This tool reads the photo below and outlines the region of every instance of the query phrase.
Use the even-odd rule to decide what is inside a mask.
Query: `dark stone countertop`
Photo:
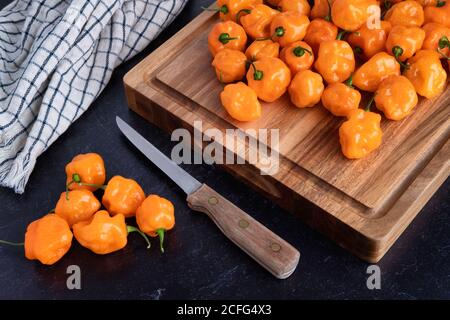
[[[202,11],[200,7],[212,1],[191,0],[182,13],[168,29],[143,52],[117,69],[109,85],[85,114],[40,157],[24,194],[18,196],[8,189],[0,189],[0,239],[21,240],[27,224],[52,209],[64,187],[65,179],[64,166],[75,154],[94,151],[104,155],[108,177],[119,174],[137,179],[148,193],[157,193],[173,201],[176,209],[177,227],[166,235],[166,253],[162,255],[155,244],[150,252],[146,251],[142,240],[133,234],[126,249],[106,256],[98,256],[74,243],[68,254],[56,265],[48,267],[24,258],[22,249],[0,246],[0,298],[59,298],[166,299],[187,298],[191,299],[250,298],[256,299],[341,298],[349,299],[396,298],[402,299],[419,298],[450,298],[450,203],[449,199],[450,181],[446,181],[379,264],[381,271],[381,290],[367,290],[366,283],[368,265],[305,225],[296,217],[284,211],[223,171],[208,165],[185,166],[196,178],[207,183],[298,248],[303,253],[297,270],[289,279],[282,281],[276,280],[225,238],[206,216],[194,213],[187,207],[184,194],[122,137],[115,125],[115,116],[119,115],[169,155],[172,144],[169,136],[127,109],[122,78],[128,70]],[[68,290],[66,286],[66,267],[73,264],[81,267],[81,290]],[[0,8],[10,1],[0,0]]]

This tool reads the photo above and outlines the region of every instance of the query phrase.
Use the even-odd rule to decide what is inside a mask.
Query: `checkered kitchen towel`
[[[113,70],[124,61],[130,58],[148,45],[176,16],[182,9],[188,0],[16,0],[0,11],[0,185],[13,188],[17,193],[22,193],[37,159],[89,106],[104,88],[110,79]]]

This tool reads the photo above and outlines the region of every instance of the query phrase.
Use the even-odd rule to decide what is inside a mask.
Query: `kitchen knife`
[[[227,237],[277,278],[284,279],[290,276],[295,270],[298,264],[300,253],[295,248],[216,192],[205,184],[202,184],[161,152],[119,117],[115,117],[117,124],[122,133],[129,139],[134,146],[138,149],[180,187],[186,192],[188,205],[191,209],[205,213],[211,218],[223,233]]]

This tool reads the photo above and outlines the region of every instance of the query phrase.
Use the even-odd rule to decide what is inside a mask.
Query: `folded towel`
[[[188,0],[17,0],[0,11],[0,185],[12,188],[18,193],[23,193],[25,186],[39,156],[85,111],[104,88],[110,79],[113,71],[117,66],[143,49],[176,17]]]

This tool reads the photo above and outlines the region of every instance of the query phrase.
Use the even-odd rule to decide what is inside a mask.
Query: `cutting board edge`
[[[379,219],[365,218],[354,213],[350,219],[330,213],[309,201],[302,196],[286,188],[282,191],[287,194],[280,197],[278,193],[275,197],[266,186],[261,186],[257,179],[248,179],[243,170],[260,170],[249,165],[239,166],[244,169],[239,170],[230,166],[220,166],[230,173],[239,177],[245,182],[288,211],[298,214],[308,225],[331,239],[360,258],[370,263],[376,263],[382,258],[428,201],[434,193],[449,175],[448,160],[438,177],[433,174],[437,169],[433,167],[438,158],[450,159],[449,146],[450,142],[447,141],[444,147],[433,157],[429,163],[416,178],[409,188],[400,197],[399,201],[409,193],[414,193],[416,185],[423,186],[424,182],[433,177],[434,182],[428,184],[419,197],[412,197],[417,200],[407,208],[405,206],[403,214],[396,209],[396,216],[391,216],[392,209],[387,212]],[[136,87],[131,85],[124,79],[127,100],[131,109],[163,130],[170,133],[173,129],[182,126],[186,126],[166,109],[149,100],[147,105],[141,105],[138,101]],[[284,201],[286,195],[292,197],[295,201]],[[388,223],[383,228],[379,225]],[[304,208],[299,212],[298,207]],[[141,99],[148,99],[142,95]],[[279,186],[274,188],[278,190]]]

